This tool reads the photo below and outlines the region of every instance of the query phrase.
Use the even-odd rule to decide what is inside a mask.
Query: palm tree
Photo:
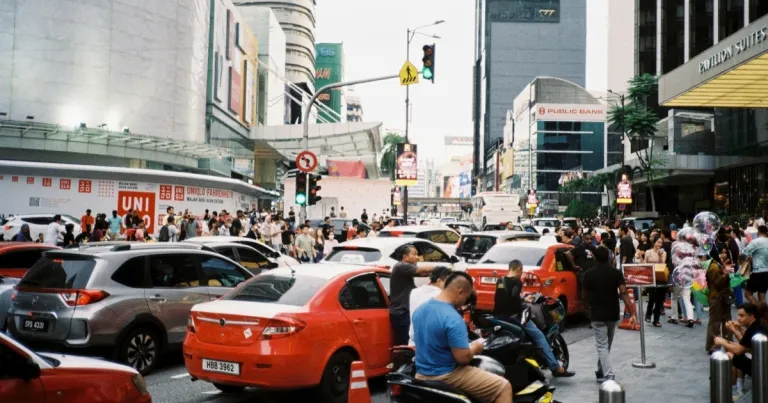
[[[391,132],[386,134],[383,140],[383,144],[380,163],[380,170],[383,175],[389,175],[391,180],[395,181],[396,161],[396,148],[398,143],[405,143],[404,137],[396,133]]]

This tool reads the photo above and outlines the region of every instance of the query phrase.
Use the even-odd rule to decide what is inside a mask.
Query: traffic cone
[[[671,309],[671,299],[668,295],[665,299],[664,306],[665,309]]]
[[[351,365],[350,385],[348,395],[348,403],[371,403],[371,395],[369,390],[365,373],[364,365],[362,361],[354,361]]]
[[[634,292],[632,289],[628,289],[629,297],[632,303],[631,306],[625,306],[623,318],[621,322],[618,326],[620,329],[631,330],[639,330],[639,325],[637,322],[633,327],[630,323],[631,313],[633,308],[635,304]],[[642,318],[638,318],[638,320],[642,320]]]

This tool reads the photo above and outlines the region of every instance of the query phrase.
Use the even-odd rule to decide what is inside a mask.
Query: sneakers
[[[575,372],[565,370],[561,371],[552,371],[552,376],[555,378],[564,377],[562,378],[573,377],[575,374]]]
[[[604,380],[604,374],[601,372],[603,371],[595,371],[596,379],[596,380],[598,383],[602,383]]]
[[[733,402],[734,401],[735,402],[741,399],[745,394],[745,393],[742,389],[737,387],[738,386],[734,386],[732,389]]]

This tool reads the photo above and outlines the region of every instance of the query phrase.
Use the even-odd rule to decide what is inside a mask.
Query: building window
[[[714,32],[713,28],[714,20],[714,0],[701,0],[697,1],[691,1],[689,6],[690,16],[690,57],[691,59],[714,45]]]
[[[719,40],[722,40],[726,38],[744,27],[744,0],[719,0]],[[758,2],[764,2],[764,0]]]
[[[637,75],[648,74],[656,75],[656,50],[657,46],[656,41],[656,27],[657,23],[656,6],[656,0],[637,0],[636,23],[636,35],[637,41],[635,55],[635,72]]]
[[[765,0],[750,0],[750,23],[754,21],[767,14],[768,14],[768,2]]]
[[[662,10],[662,74],[673,70],[684,63],[684,0],[668,0],[663,3]]]

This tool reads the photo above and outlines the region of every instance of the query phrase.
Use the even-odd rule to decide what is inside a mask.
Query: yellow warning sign
[[[406,61],[400,70],[399,75],[401,85],[406,86],[419,83],[419,73],[415,66],[409,61]]]

